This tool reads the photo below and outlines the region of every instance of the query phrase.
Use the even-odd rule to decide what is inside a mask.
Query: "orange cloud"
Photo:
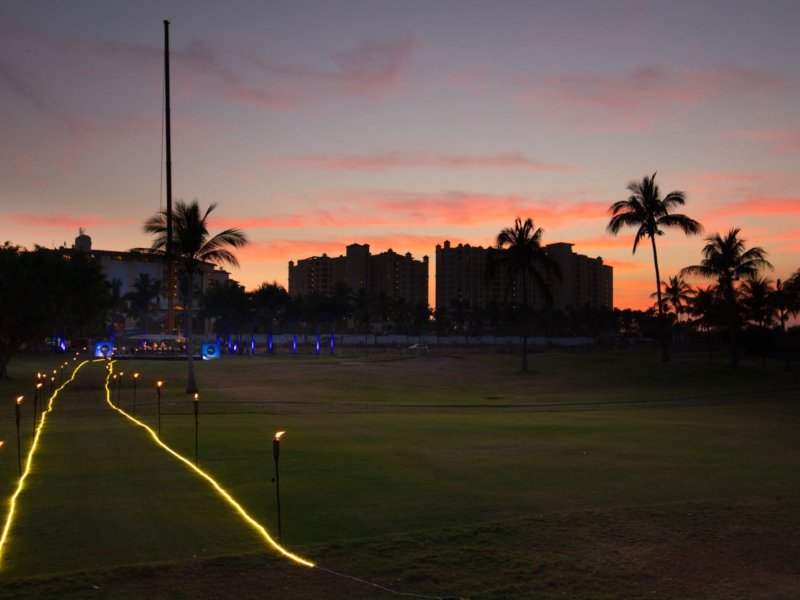
[[[615,273],[622,271],[638,271],[650,268],[652,267],[643,261],[641,262],[624,261],[615,259],[610,260],[604,260],[604,264],[613,267]]]
[[[314,168],[332,170],[378,170],[414,168],[493,169],[521,169],[552,172],[566,172],[578,170],[574,167],[556,165],[530,158],[519,152],[509,152],[483,156],[453,155],[432,155],[397,152],[386,152],[373,154],[355,155],[339,154],[298,156],[269,159],[268,163],[303,168]]]
[[[800,197],[779,197],[777,198],[752,198],[734,202],[727,203],[727,204],[711,210],[706,213],[707,218],[715,218],[732,216],[749,215],[759,216],[770,215],[800,215]]]
[[[345,254],[347,245],[354,243],[369,244],[371,253],[376,254],[391,249],[401,255],[411,251],[416,259],[421,259],[423,255],[433,257],[436,245],[445,240],[440,236],[401,235],[371,236],[352,236],[319,240],[291,240],[281,239],[252,242],[237,252],[241,262],[256,262],[297,260],[325,254],[334,258]],[[451,239],[458,243],[463,240]]]
[[[230,218],[213,216],[211,220],[212,227],[238,227],[244,229],[293,229],[303,227],[328,228],[345,228],[375,226],[405,227],[427,225],[474,225],[488,223],[512,225],[515,217],[532,217],[536,226],[546,229],[577,220],[603,218],[607,217],[607,202],[595,201],[574,201],[564,198],[537,199],[515,195],[477,194],[454,191],[441,194],[424,194],[380,191],[325,199],[324,203],[332,208],[324,210],[312,209],[306,212],[265,217]]]
[[[618,236],[606,235],[608,236],[600,236],[584,238],[574,238],[569,241],[575,244],[575,251],[586,254],[586,250],[580,250],[577,248],[597,248],[601,249],[620,248],[632,249],[633,241],[633,236],[620,235]]]

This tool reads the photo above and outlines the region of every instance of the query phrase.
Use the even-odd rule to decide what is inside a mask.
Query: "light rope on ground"
[[[314,568],[315,564],[285,549],[272,538],[264,527],[248,514],[240,504],[212,477],[189,460],[174,450],[162,441],[154,430],[111,402],[111,391],[109,384],[113,371],[114,361],[110,361],[105,383],[106,401],[111,408],[115,410],[135,424],[145,429],[150,435],[154,442],[208,482],[237,513],[255,530],[265,539],[270,546],[284,556],[301,565]]]
[[[163,442],[154,430],[113,403],[111,399],[111,389],[109,385],[113,372],[113,366],[116,361],[110,361],[105,383],[105,389],[106,401],[110,407],[118,412],[130,421],[146,430],[150,435],[154,442],[208,482],[235,510],[242,518],[266,540],[270,546],[284,556],[301,565],[317,569],[338,577],[349,579],[387,592],[395,595],[432,600],[448,600],[449,597],[426,595],[397,591],[370,581],[322,567],[308,560],[302,558],[286,550],[271,537],[264,527],[249,515],[240,504],[207,473]]]
[[[74,380],[76,374],[88,361],[83,361],[74,369],[70,378],[59,386],[50,396],[47,410],[42,412],[40,421],[37,427],[33,442],[29,450],[26,461],[24,470],[20,478],[16,489],[10,500],[8,512],[0,539],[0,570],[2,567],[3,552],[9,537],[10,530],[16,510],[17,500],[19,496],[24,488],[25,481],[31,469],[34,454],[36,449],[48,415],[52,411],[54,401],[60,391]]]

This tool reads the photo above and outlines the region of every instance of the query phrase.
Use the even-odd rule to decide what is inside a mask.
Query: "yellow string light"
[[[111,398],[111,391],[109,384],[112,374],[114,361],[111,362],[105,385],[106,395],[106,401],[110,407],[118,412],[130,421],[143,428],[148,432],[154,442],[197,474],[211,484],[211,485],[245,521],[263,537],[271,547],[286,557],[299,564],[309,567],[315,567],[314,563],[300,557],[284,548],[271,537],[265,528],[247,513],[244,509],[214,478],[160,440],[156,432],[144,423],[133,417],[125,411],[112,403]]]
[[[38,444],[48,414],[52,411],[54,401],[60,391],[67,385],[73,381],[77,372],[89,361],[82,361],[73,371],[71,377],[52,393],[49,400],[47,410],[42,413],[40,422],[36,429],[36,433],[32,444],[27,456],[25,469],[19,480],[17,487],[9,502],[9,509],[0,539],[0,568],[2,568],[3,560],[3,553],[6,546],[16,510],[17,499],[24,488],[24,483],[31,469],[34,454]]]

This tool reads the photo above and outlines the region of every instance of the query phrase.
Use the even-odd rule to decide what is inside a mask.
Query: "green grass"
[[[776,363],[763,370],[754,360],[735,373],[723,362],[709,365],[701,355],[677,354],[666,366],[650,353],[545,353],[531,356],[532,374],[518,373],[518,357],[502,354],[414,357],[241,357],[197,364],[200,387],[200,462],[259,520],[274,532],[275,514],[271,436],[278,429],[288,430],[281,449],[282,538],[289,548],[335,569],[410,591],[484,598],[570,597],[609,598],[651,597],[652,587],[663,597],[730,597],[732,581],[751,591],[744,597],[790,597],[800,553],[797,482],[800,478],[800,378]],[[101,367],[94,365],[60,396],[48,421],[0,573],[9,594],[78,597],[94,594],[80,582],[99,581],[117,597],[131,597],[145,585],[163,585],[151,597],[224,597],[234,590],[246,597],[266,575],[287,581],[282,597],[372,597],[368,587],[294,569],[264,551],[263,543],[199,480],[103,403]],[[154,380],[166,380],[162,406],[163,439],[186,456],[194,457],[192,401],[185,393],[185,363],[123,360],[116,370],[140,372],[136,415],[156,428]],[[12,406],[0,425],[0,492],[8,498],[17,478]],[[10,399],[43,364],[27,356],[11,364],[14,381],[0,384],[2,396]],[[751,552],[776,557],[768,566],[734,569],[731,562]],[[220,589],[200,572],[228,578],[240,572],[260,574]],[[126,376],[120,400],[131,411],[132,390]],[[688,575],[681,576],[674,564],[683,560]]]

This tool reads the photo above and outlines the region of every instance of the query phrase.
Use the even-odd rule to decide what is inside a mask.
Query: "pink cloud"
[[[105,227],[119,225],[132,225],[140,223],[135,219],[110,219],[97,215],[85,215],[77,216],[62,214],[16,214],[6,215],[6,220],[19,226],[30,227],[49,227],[61,229],[68,228],[76,229],[80,227]]]
[[[793,153],[800,152],[800,130],[795,129],[791,130],[740,130],[733,132],[734,137],[741,138],[766,144],[772,153],[776,154]]]
[[[295,167],[306,167],[333,170],[380,170],[404,168],[443,168],[466,169],[521,169],[551,172],[566,172],[578,170],[574,167],[555,165],[527,157],[519,152],[514,151],[492,155],[479,156],[473,155],[434,155],[391,152],[361,155],[351,155],[343,154],[298,156],[269,159],[270,163]]]
[[[712,101],[786,87],[786,80],[771,72],[735,66],[725,66],[701,70],[686,70],[670,69],[657,66],[647,66],[621,73],[601,74],[592,73],[562,74],[539,78],[512,78],[509,83],[517,88],[514,98],[521,105],[533,104],[561,117],[596,129],[625,127],[636,130],[647,130],[660,118],[695,105]]]

